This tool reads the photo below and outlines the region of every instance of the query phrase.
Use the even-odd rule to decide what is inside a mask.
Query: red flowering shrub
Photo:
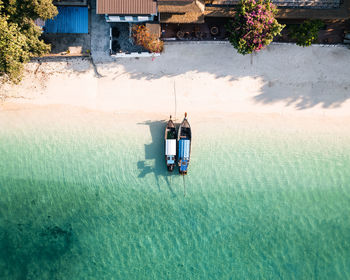
[[[132,34],[136,44],[143,46],[146,49],[152,53],[159,53],[163,51],[164,46],[164,42],[159,39],[156,34],[151,34],[146,26],[142,25],[134,25],[132,30]]]
[[[237,49],[238,53],[244,54],[249,54],[260,50],[271,43],[274,37],[280,34],[280,33],[285,26],[278,23],[275,17],[277,11],[274,5],[268,0],[241,0],[241,2],[237,9],[235,19],[230,22],[227,26],[229,34],[229,40],[233,46]]]

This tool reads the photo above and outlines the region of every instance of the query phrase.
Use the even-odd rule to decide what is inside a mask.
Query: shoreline
[[[64,129],[73,130],[76,128],[100,130],[115,131],[121,128],[126,134],[129,130],[131,134],[135,134],[140,129],[140,125],[155,124],[161,130],[170,116],[167,114],[143,112],[136,113],[132,112],[126,113],[94,110],[86,108],[67,105],[41,105],[10,103],[5,103],[0,108],[0,125],[5,129],[17,128],[24,129],[26,125],[34,129],[37,127],[44,129],[60,129],[61,125]],[[207,132],[206,130],[214,132],[215,131],[220,134],[238,130],[268,132],[272,133],[301,134],[309,135],[313,133],[318,134],[350,135],[350,129],[346,129],[350,121],[350,117],[346,116],[297,115],[282,114],[274,113],[244,113],[240,112],[230,113],[224,113],[214,112],[210,114],[193,113],[189,112],[188,115],[192,128],[198,131],[202,138]],[[174,122],[179,123],[183,120],[183,114],[178,113],[176,117],[173,115]]]

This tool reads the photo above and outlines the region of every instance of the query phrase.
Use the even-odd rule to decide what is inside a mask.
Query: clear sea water
[[[44,113],[39,110],[0,111],[0,279],[350,279],[350,133],[343,133],[347,129],[327,124],[314,130],[303,129],[297,125],[265,125],[258,122],[246,122],[235,119],[221,123],[219,119],[195,120],[191,121],[194,137],[189,175],[184,179],[176,174],[168,175],[163,158],[163,121],[142,119],[126,121],[115,115],[85,111],[72,113],[52,110]]]

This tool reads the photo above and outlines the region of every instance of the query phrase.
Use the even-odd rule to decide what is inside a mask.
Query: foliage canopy
[[[295,26],[291,27],[290,34],[291,38],[295,39],[297,45],[305,47],[310,45],[317,40],[319,31],[324,25],[324,23],[320,20],[307,20],[302,23],[302,24]]]
[[[23,64],[29,61],[30,58],[36,56],[40,56],[50,51],[50,46],[44,43],[39,37],[41,34],[41,29],[35,25],[34,20],[40,18],[44,20],[51,18],[57,15],[57,8],[52,4],[52,0],[0,0],[0,76],[5,75],[14,82],[19,82],[23,68]]]
[[[161,53],[163,50],[164,46],[164,42],[160,40],[156,34],[150,33],[148,28],[146,26],[142,25],[134,25],[132,30],[132,34],[134,38],[136,44],[143,46],[147,50],[152,53]]]
[[[229,40],[239,53],[244,55],[259,51],[264,47],[270,44],[275,36],[279,35],[284,27],[284,25],[279,24],[275,18],[277,11],[274,5],[268,0],[241,0],[241,1],[237,9],[235,18],[226,26],[229,34]]]

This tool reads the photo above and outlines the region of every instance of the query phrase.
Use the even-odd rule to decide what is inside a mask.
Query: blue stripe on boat
[[[179,158],[182,159],[189,159],[190,151],[190,140],[186,139],[180,139],[179,144]]]

